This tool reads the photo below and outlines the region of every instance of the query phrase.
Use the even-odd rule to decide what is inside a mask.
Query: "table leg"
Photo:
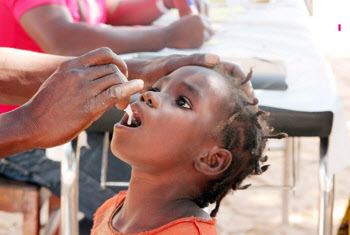
[[[284,166],[283,171],[283,185],[285,186],[289,186],[290,184],[290,177],[291,173],[290,170],[291,166],[290,166],[292,155],[294,154],[293,150],[294,142],[294,137],[290,137],[285,140]],[[290,189],[284,190],[282,188],[282,224],[284,225],[288,225],[289,223],[289,217],[290,197]]]
[[[327,138],[320,138],[320,167],[319,171],[320,175],[319,174],[320,180],[319,178],[320,184],[320,195],[319,214],[318,231],[318,235],[331,235],[332,233],[333,208],[334,194],[334,175],[329,173],[327,168],[328,154],[328,144],[329,140],[327,136]]]
[[[75,153],[73,150],[72,143],[70,142],[65,145],[65,155],[62,160],[61,165],[61,224],[60,233],[64,235],[79,235],[78,213],[79,197],[78,199],[79,187],[79,170],[80,150],[82,138],[80,133],[77,142],[77,148]]]
[[[109,137],[109,132],[105,132],[103,146],[103,151],[101,169],[101,177],[100,179],[101,189],[105,190],[106,188],[107,174],[108,164],[108,160],[109,142],[110,142]]]

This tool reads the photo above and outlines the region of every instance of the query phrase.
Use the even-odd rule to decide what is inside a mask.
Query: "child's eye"
[[[152,88],[154,87],[151,88],[147,91],[159,92],[159,89],[157,88]]]
[[[176,101],[177,105],[183,108],[190,109],[191,109],[191,106],[189,101],[184,97],[180,96]]]

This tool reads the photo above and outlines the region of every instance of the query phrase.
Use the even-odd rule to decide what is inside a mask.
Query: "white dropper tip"
[[[131,108],[130,104],[129,104],[124,111],[128,114],[128,119],[127,124],[130,125],[131,125],[133,113]]]

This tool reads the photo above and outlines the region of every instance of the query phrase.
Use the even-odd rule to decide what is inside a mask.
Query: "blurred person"
[[[175,48],[199,48],[208,37],[213,32],[206,18],[202,15],[185,15],[175,22],[165,27],[148,25],[164,13],[160,9],[159,5],[166,9],[174,7],[173,0],[126,0],[122,1],[110,0],[38,0],[34,1],[24,0],[6,0],[0,2],[0,46],[16,48],[61,55],[80,55],[90,50],[105,46],[110,48],[116,53],[120,54],[145,51],[156,51],[166,47]],[[129,25],[145,25],[135,27]]]

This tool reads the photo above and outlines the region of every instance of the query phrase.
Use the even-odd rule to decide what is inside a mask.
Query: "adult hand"
[[[242,81],[242,87],[244,91],[247,96],[251,101],[253,103],[257,102],[257,98],[255,97],[253,88],[250,79],[252,75],[252,69],[246,76],[245,74],[238,65],[233,63],[227,62],[221,62],[220,64],[226,72],[232,76],[237,77],[239,77]],[[253,106],[257,109],[258,108],[257,104]]]
[[[166,47],[173,48],[181,49],[188,48],[198,48],[214,34],[214,31],[209,24],[208,20],[204,17],[199,15],[189,15],[185,16],[169,25],[164,28],[166,37],[165,42],[166,40]]]
[[[220,60],[219,56],[212,54],[199,54],[186,55],[171,55],[152,60],[126,60],[129,70],[129,79],[142,79],[145,84],[142,92],[144,92],[151,88],[154,83],[158,81],[158,79],[169,74],[179,68],[185,66],[193,65],[202,66],[210,68],[215,66],[219,64]]]
[[[140,91],[143,87],[143,81],[139,80],[127,81],[124,76],[127,72],[127,68],[125,62],[108,48],[100,48],[77,58],[62,63],[53,75],[45,81],[33,98],[20,108],[26,115],[26,125],[34,140],[36,140],[36,147],[46,148],[59,145],[69,141],[75,137],[83,130],[96,120],[108,109],[117,103],[121,102],[128,103],[130,96]]]

